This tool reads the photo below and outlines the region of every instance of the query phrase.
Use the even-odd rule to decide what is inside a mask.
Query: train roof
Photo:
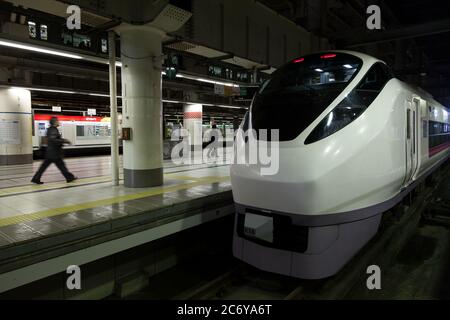
[[[397,78],[397,80],[401,81],[403,85],[413,92],[425,99],[429,100],[434,104],[439,106],[445,109],[450,112],[450,109],[443,105],[439,102],[428,92],[422,88],[405,82]],[[357,51],[343,50],[328,50],[328,52],[338,52],[350,54],[358,57],[362,59],[364,63],[369,63],[382,62],[386,64],[388,64],[384,61],[376,58],[367,54],[358,52]]]

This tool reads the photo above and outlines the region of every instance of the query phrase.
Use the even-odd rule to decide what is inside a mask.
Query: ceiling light
[[[32,91],[48,92],[52,93],[73,94],[85,95],[101,97],[109,97],[109,94],[93,93],[77,91],[72,91],[52,89],[39,88],[27,87],[16,87],[9,87],[12,89],[24,89]],[[187,104],[200,104],[204,106],[209,106],[226,108],[237,109],[246,109],[246,107],[227,105],[218,104],[204,103],[186,101],[174,100],[167,100],[163,99],[162,102],[170,103]],[[116,97],[122,99],[122,96],[118,96]]]
[[[207,83],[214,84],[222,85],[226,86],[239,87],[239,85],[233,83],[227,82],[217,81],[204,78],[199,78],[192,76],[191,76],[184,74],[177,74],[176,77],[179,78],[185,78],[191,80]]]
[[[315,71],[319,72],[323,72],[323,70],[319,68],[316,68]]]
[[[89,55],[83,54],[80,55],[68,53],[59,50],[49,49],[41,46],[35,45],[24,44],[6,39],[2,39],[0,42],[0,46],[5,46],[14,48],[42,53],[52,55],[75,59],[81,59],[92,62],[109,64],[109,60]],[[175,76],[178,78],[184,78],[192,80],[206,83],[215,84],[233,87],[239,87],[239,85],[231,82],[217,81],[209,79],[192,76],[185,74],[181,74],[179,73]],[[121,68],[123,66],[121,61],[116,61],[116,66]],[[163,70],[162,75],[167,75]]]
[[[72,54],[66,53],[59,51],[48,49],[44,49],[39,47],[28,45],[20,44],[15,42],[9,41],[0,40],[0,45],[25,50],[37,52],[47,54],[65,57],[67,58],[78,59],[83,59],[81,56]]]
[[[40,88],[22,87],[11,87],[14,89],[22,89],[34,91],[48,92],[55,93],[71,94],[75,94],[77,92],[64,90],[48,89]]]
[[[105,97],[109,97],[109,95],[107,94],[90,93],[87,94],[91,96]]]

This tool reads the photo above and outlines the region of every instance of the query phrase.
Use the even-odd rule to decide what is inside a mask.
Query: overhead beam
[[[269,65],[265,65],[263,66],[256,67],[253,69],[256,69],[258,71],[270,70],[271,68],[271,66]]]
[[[97,34],[101,32],[107,31],[116,27],[122,23],[120,19],[115,19],[108,21],[98,26],[91,29],[85,31],[80,33],[83,34],[88,35]]]
[[[230,53],[228,54],[227,54],[211,58],[207,59],[209,60],[214,61],[221,61],[234,58],[235,56],[236,55]]]
[[[445,65],[449,65],[450,63],[450,57],[447,58],[439,59],[428,60],[428,63],[433,64]]]
[[[16,6],[21,6],[25,8],[31,9],[43,12],[56,16],[66,19],[68,16],[67,11],[68,4],[61,1],[53,0],[38,0],[40,1],[32,0],[5,0],[10,3]],[[87,18],[94,18],[98,22],[102,21],[106,22],[111,19],[83,10],[81,13],[83,23],[90,26],[95,27],[97,26],[88,22],[92,20]]]
[[[350,2],[352,1],[345,1],[345,3],[346,7],[352,11],[353,15],[357,17],[359,21],[361,21],[365,23],[365,18],[364,20],[363,13],[365,11],[360,11],[354,7],[354,5]]]
[[[174,36],[174,38],[166,41],[163,41],[162,45],[165,46],[169,46],[173,44],[179,43],[184,41],[184,40],[177,36]]]
[[[337,22],[346,30],[352,29],[351,28],[351,26],[345,21],[340,17],[339,17],[337,13],[335,13],[331,10],[329,10],[328,13],[329,17],[331,17],[331,19]]]
[[[395,40],[410,39],[432,35],[450,32],[450,19],[445,19],[443,20],[435,21],[422,24],[399,28],[391,30],[384,30],[384,32],[365,30],[356,33],[341,35],[336,37],[338,41],[340,41],[342,46],[348,48],[352,48],[372,44],[395,41]]]

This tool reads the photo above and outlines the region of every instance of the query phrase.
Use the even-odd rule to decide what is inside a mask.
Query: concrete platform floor
[[[46,183],[42,185],[34,185],[29,182],[39,163],[37,162],[32,165],[0,167],[0,248],[16,243],[97,223],[139,213],[145,211],[154,210],[177,203],[183,202],[230,190],[228,165],[211,164],[191,165],[175,165],[170,162],[164,162],[164,185],[159,187],[134,189],[124,187],[122,183],[118,186],[112,186],[109,180],[109,157],[89,157],[89,158],[67,159],[67,165],[80,179],[73,183],[67,184],[62,176],[54,165],[45,175],[43,179]]]
[[[97,177],[104,177],[106,181],[109,179],[111,167],[109,156],[94,156],[90,157],[66,158],[65,161],[69,170],[76,176],[83,179]],[[33,185],[30,181],[42,162],[42,160],[37,160],[32,163],[34,164],[20,165],[0,166],[0,196],[3,188],[7,188]],[[163,164],[165,173],[170,173],[199,168],[204,168],[218,165],[214,163],[186,165],[178,165],[167,159]],[[51,165],[44,174],[41,180],[45,183],[62,181],[66,181],[55,165]],[[120,173],[122,179],[123,175],[122,165],[122,156],[120,156]]]

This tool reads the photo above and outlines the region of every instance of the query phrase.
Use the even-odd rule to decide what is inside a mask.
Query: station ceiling
[[[262,3],[312,32],[320,35],[329,39],[336,49],[349,49],[367,53],[376,56],[390,64],[394,69],[397,76],[403,80],[423,88],[431,93],[435,98],[446,106],[450,106],[450,55],[450,0],[375,0],[371,1],[357,0],[258,0]],[[370,31],[366,28],[366,7],[372,4],[380,5],[381,10],[382,30]]]
[[[315,34],[328,39],[335,49],[349,49],[368,53],[382,59],[392,66],[397,76],[401,79],[425,89],[444,105],[450,106],[450,59],[448,55],[450,47],[450,1],[446,0],[326,0],[257,0],[261,3]],[[185,39],[169,38],[165,41],[165,47],[201,58],[218,61],[246,69],[259,68],[262,72],[271,73],[273,68],[235,56],[231,53],[212,49]],[[16,0],[21,3],[28,1],[29,7],[46,5],[46,11],[53,10],[53,14],[60,17],[66,15],[63,11],[67,4],[76,1],[34,0]],[[366,7],[371,4],[377,4],[381,7],[382,30],[369,31],[366,27]],[[106,30],[108,25],[115,21],[115,17],[98,15],[84,11],[89,15],[84,21],[88,21],[95,28]],[[100,70],[93,65],[88,68],[89,77],[105,78],[106,68]],[[178,3],[186,4],[192,2],[187,0]],[[102,2],[87,2],[98,4]],[[60,7],[54,5],[59,3]]]

